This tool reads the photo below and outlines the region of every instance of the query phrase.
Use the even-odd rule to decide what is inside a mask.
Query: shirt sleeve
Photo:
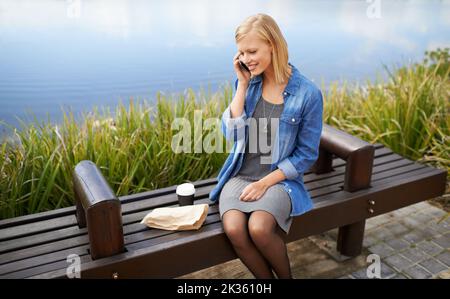
[[[246,121],[247,120],[247,116],[244,108],[241,115],[233,118],[231,118],[231,103],[222,114],[222,132],[227,140],[232,140],[236,141],[244,137]],[[238,79],[235,83],[235,92],[237,89]]]
[[[323,111],[323,98],[319,89],[315,89],[309,98],[306,105],[304,115],[302,121],[303,123],[297,134],[295,148],[291,155],[284,159],[278,164],[278,168],[282,170],[288,180],[294,179],[305,172],[314,164],[318,157],[319,151],[320,139],[322,131]]]

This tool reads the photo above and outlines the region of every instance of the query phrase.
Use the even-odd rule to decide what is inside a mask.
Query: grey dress
[[[275,138],[275,133],[278,129],[278,124],[279,118],[283,110],[284,104],[272,104],[261,97],[256,106],[252,119],[249,124],[249,136],[246,146],[242,166],[236,175],[228,180],[221,191],[219,199],[219,208],[221,219],[226,211],[233,209],[248,213],[258,210],[263,210],[272,214],[280,227],[286,234],[288,233],[292,222],[291,211],[291,199],[281,183],[276,184],[268,188],[264,194],[259,200],[247,202],[239,200],[240,195],[246,186],[262,178],[270,173],[272,141],[270,131]],[[272,127],[272,122],[268,121],[269,117],[275,120]],[[265,124],[267,124],[267,133],[263,129]]]

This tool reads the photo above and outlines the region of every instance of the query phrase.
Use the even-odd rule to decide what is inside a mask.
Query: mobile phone
[[[241,66],[241,68],[242,68],[248,72],[250,73],[250,71],[248,67],[241,61],[239,59],[239,62]]]

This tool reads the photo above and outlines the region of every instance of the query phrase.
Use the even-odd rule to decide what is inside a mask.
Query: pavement
[[[325,233],[293,242],[287,245],[293,277],[297,279],[307,279],[311,278],[326,279],[366,279],[370,278],[393,279],[450,279],[450,217],[442,220],[447,212],[425,201],[392,212],[368,219],[366,225],[362,254],[354,258],[340,255],[336,250],[337,229],[331,230]],[[254,277],[238,258],[222,264],[179,277],[189,279],[193,278],[198,279],[206,278],[211,279],[250,279]]]

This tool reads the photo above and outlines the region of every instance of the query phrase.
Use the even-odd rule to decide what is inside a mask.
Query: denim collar
[[[286,86],[284,91],[290,94],[296,94],[296,93],[299,89],[300,85],[300,81],[301,77],[300,73],[296,67],[290,63],[288,63],[291,67],[292,68],[292,72],[287,85]],[[254,84],[262,82],[263,78],[263,74],[261,74],[256,76],[250,80],[250,84]]]

